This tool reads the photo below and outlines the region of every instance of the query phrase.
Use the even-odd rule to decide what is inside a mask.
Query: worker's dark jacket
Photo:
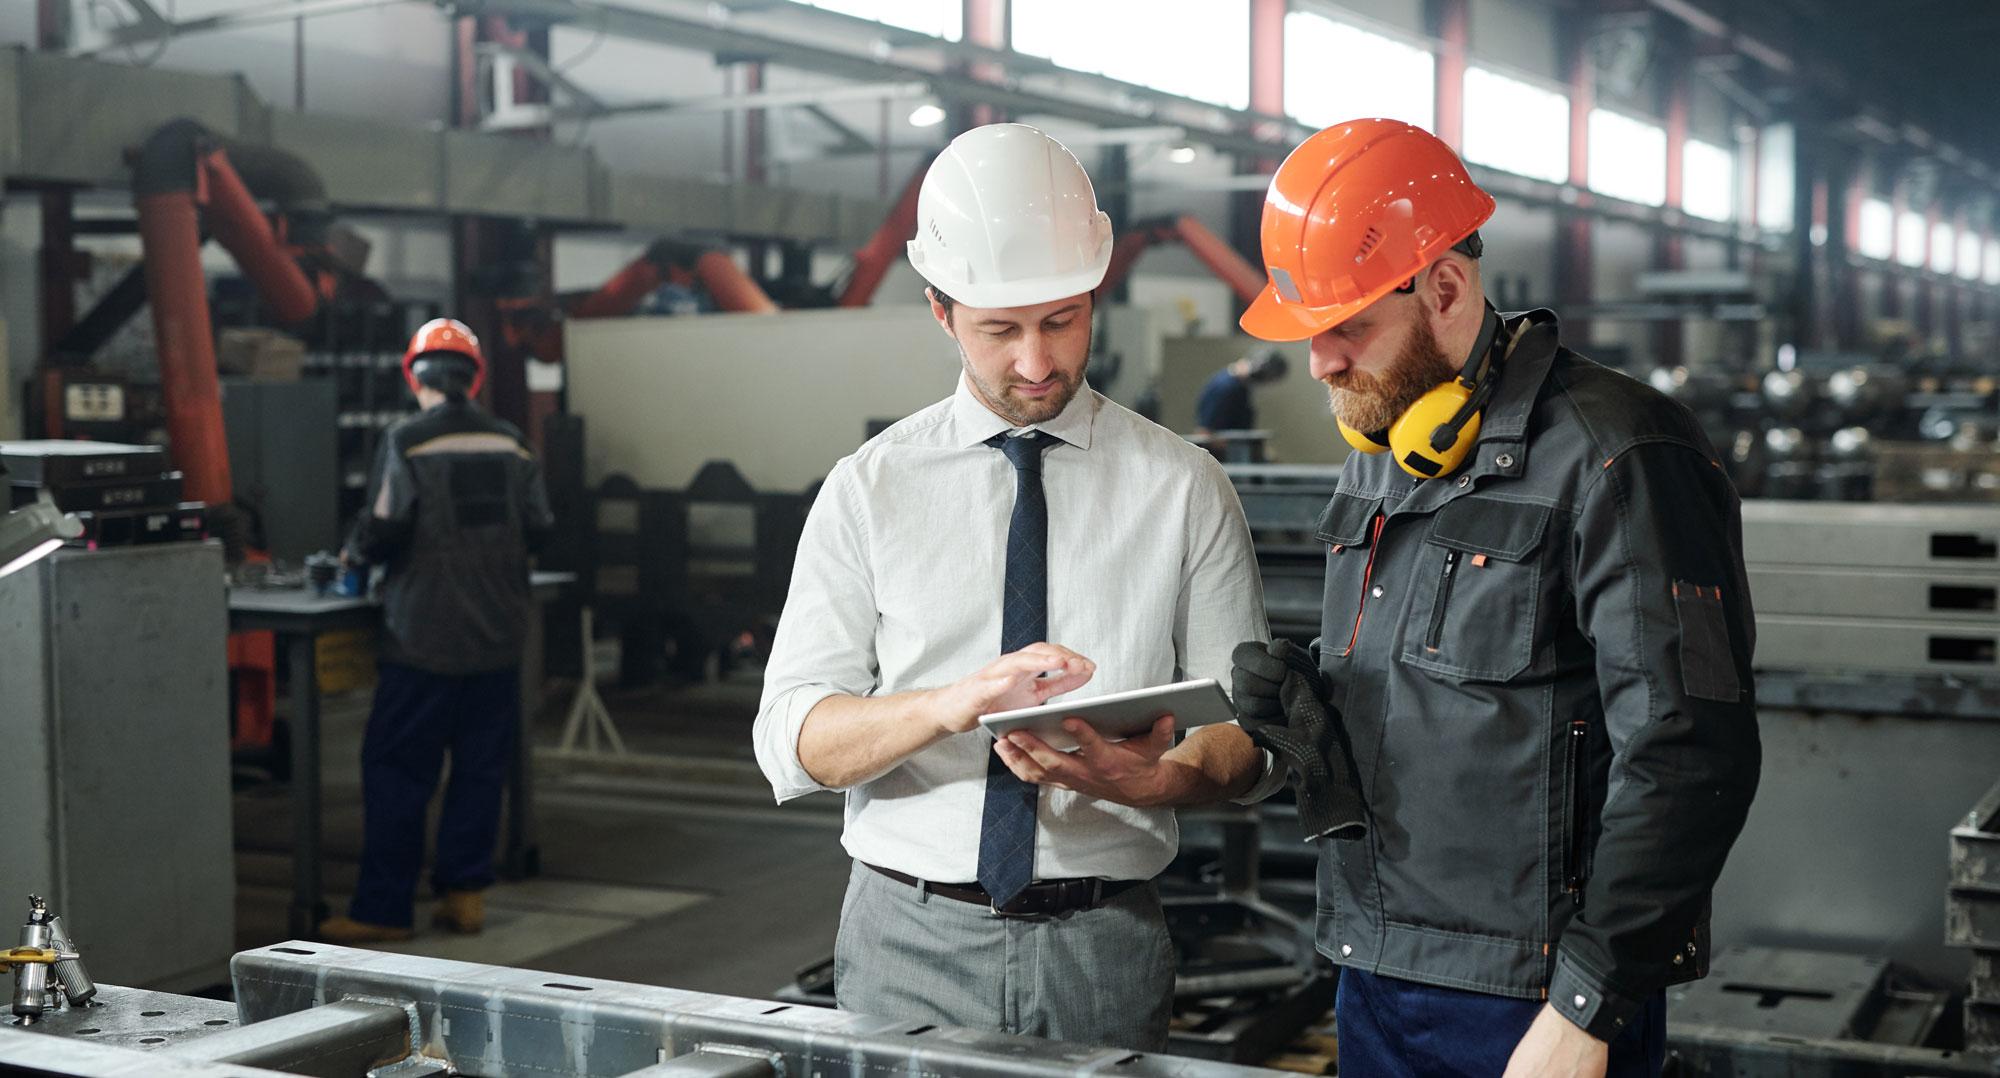
[[[1751,676],[1753,621],[1741,553],[1739,501],[1691,413],[1644,385],[1560,347],[1555,315],[1539,311],[1507,320],[1518,334],[1471,457],[1450,476],[1417,482],[1386,454],[1351,456],[1316,532],[1328,550],[1320,660],[1349,738],[1370,825],[1365,840],[1321,842],[1318,947],[1334,962],[1418,982],[1549,1002],[1589,1032],[1608,1040],[1651,994],[1706,973],[1708,897],[1757,787],[1760,758]]]
[[[497,672],[519,664],[532,603],[529,586],[531,548],[551,529],[552,519],[537,464],[515,427],[464,401],[449,401],[398,423],[386,432],[368,500],[349,546],[367,561],[387,564],[382,660],[441,674]]]

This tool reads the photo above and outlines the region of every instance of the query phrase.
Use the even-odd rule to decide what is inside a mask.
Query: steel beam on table
[[[408,1004],[415,1009],[422,1053],[484,1078],[614,1078],[700,1052],[771,1060],[785,1073],[845,1078],[892,1073],[950,1074],[962,1078],[1037,1078],[1060,1075],[1112,1074],[1145,1078],[1236,1078],[1275,1073],[1240,1065],[1057,1042],[776,1003],[516,969],[297,942],[239,953],[231,963],[238,1006],[245,1023],[260,1022],[348,997]]]
[[[171,1053],[182,1058],[255,1066],[317,1078],[343,1078],[407,1058],[413,1049],[414,1020],[404,1007],[391,1004],[345,999],[230,1029],[177,1046]]]
[[[207,1061],[178,1059],[164,1053],[75,1038],[58,1038],[12,1026],[0,1025],[0,1074],[30,1078],[287,1078],[282,1072],[237,1065],[223,1065]]]

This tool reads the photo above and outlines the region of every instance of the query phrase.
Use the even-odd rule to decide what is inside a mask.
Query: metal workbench
[[[291,723],[290,752],[293,818],[293,896],[288,915],[289,932],[300,937],[313,935],[327,914],[321,878],[321,837],[322,825],[320,688],[318,682],[315,647],[318,636],[331,631],[372,627],[380,623],[380,599],[321,595],[303,588],[238,588],[230,589],[228,605],[230,631],[272,631],[287,667]],[[529,727],[541,690],[540,610],[529,618],[529,634],[522,665],[522,691],[527,702],[517,734],[518,744],[509,767],[507,828],[500,869],[509,876],[534,875],[538,870],[538,851],[533,835]],[[537,604],[545,604],[576,579],[573,573],[535,572],[530,580]]]

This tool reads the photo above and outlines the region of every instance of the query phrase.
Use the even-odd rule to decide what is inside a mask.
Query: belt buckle
[[[1011,908],[994,903],[989,894],[989,909],[997,916],[1005,918],[1026,919],[1046,915],[1049,911],[1038,907],[1043,904],[1034,902],[1033,896],[1038,885],[1032,883],[1012,899]]]

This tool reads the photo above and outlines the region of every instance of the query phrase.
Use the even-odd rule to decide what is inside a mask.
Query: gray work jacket
[[[1555,315],[1542,310],[1506,319],[1516,336],[1472,454],[1454,474],[1416,481],[1385,454],[1351,456],[1315,531],[1328,550],[1319,660],[1344,721],[1370,826],[1364,840],[1321,842],[1317,946],[1334,962],[1412,981],[1520,998],[1545,998],[1580,1027],[1609,1040],[1654,992],[1706,974],[1708,897],[1754,794],[1761,760],[1750,671],[1754,629],[1741,552],[1739,500],[1691,413],[1644,385],[1561,347]]]
[[[532,606],[529,557],[553,524],[537,462],[517,429],[468,402],[454,399],[401,421],[385,432],[368,500],[348,546],[366,560],[387,565],[380,659],[434,673],[453,675],[495,672],[519,665]]]

